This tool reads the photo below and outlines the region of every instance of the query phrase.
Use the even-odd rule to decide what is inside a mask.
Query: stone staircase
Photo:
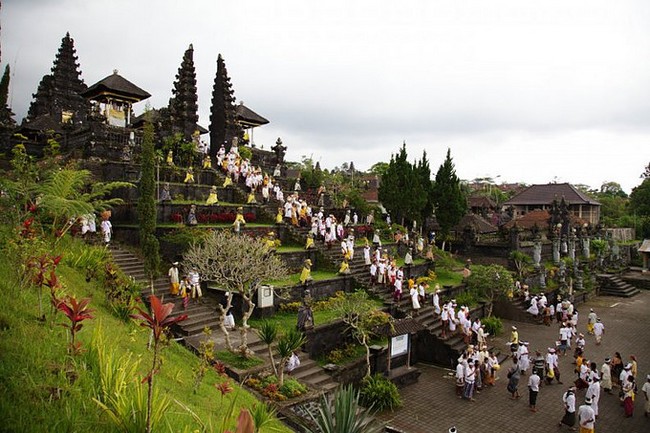
[[[176,325],[175,334],[182,336],[200,335],[205,327],[213,329],[219,328],[216,312],[217,300],[205,293],[199,301],[191,300],[186,310],[183,309],[182,298],[170,295],[169,290],[169,283],[167,277],[158,277],[154,282],[153,294],[159,297],[164,302],[174,302],[173,314],[188,314],[188,319]],[[110,251],[115,263],[124,273],[143,285],[142,295],[145,300],[152,292],[145,274],[143,260],[131,252],[114,244],[110,244]]]
[[[628,298],[632,297],[640,293],[640,290],[628,283],[623,281],[619,276],[608,274],[597,274],[597,280],[599,284],[599,293],[600,295],[621,297]]]
[[[154,280],[154,294],[159,297],[165,302],[174,302],[173,314],[188,314],[188,319],[177,324],[174,330],[175,334],[183,339],[189,347],[197,352],[201,340],[205,338],[203,331],[206,327],[215,330],[219,327],[218,318],[216,312],[217,300],[209,293],[205,293],[200,302],[192,300],[185,311],[182,306],[182,298],[169,295],[169,284],[167,278],[163,277]],[[338,384],[316,361],[309,359],[307,354],[303,353],[300,357],[302,364],[288,375],[306,384],[310,388],[327,393],[337,388]],[[110,251],[115,263],[124,273],[143,285],[142,295],[146,298],[152,292],[145,275],[144,266],[141,259],[133,253],[114,244],[110,244]],[[249,347],[257,356],[266,361],[268,357],[267,346],[250,330],[249,335]]]
[[[334,390],[338,387],[338,383],[314,360],[309,358],[307,353],[301,352],[299,356],[301,364],[290,373],[286,373],[284,377],[291,377],[305,383],[309,388],[328,393]],[[253,342],[249,344],[249,348],[255,353],[255,355],[266,361],[268,360],[268,352],[266,344],[264,343],[255,336]],[[277,354],[274,354],[276,361],[278,361]]]

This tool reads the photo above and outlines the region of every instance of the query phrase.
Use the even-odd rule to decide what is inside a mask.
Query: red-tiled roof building
[[[560,202],[563,198],[567,205],[570,214],[574,217],[587,222],[592,225],[598,225],[600,218],[600,208],[601,204],[595,200],[568,183],[553,183],[542,185],[533,185],[525,189],[502,204],[506,208],[512,207],[514,210],[514,218],[516,219],[534,210],[551,210],[554,201]]]

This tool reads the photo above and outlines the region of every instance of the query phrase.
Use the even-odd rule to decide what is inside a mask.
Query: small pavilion
[[[245,133],[251,146],[254,146],[253,131],[255,127],[261,126],[269,123],[270,121],[256,113],[252,110],[244,105],[244,103],[240,101],[240,104],[236,106],[237,121],[245,131]]]
[[[119,75],[117,70],[114,70],[112,75],[110,75],[91,86],[85,91],[81,95],[90,100],[99,103],[99,114],[106,119],[106,123],[112,126],[122,127],[126,127],[130,124],[133,104],[149,98],[151,95],[147,92]]]

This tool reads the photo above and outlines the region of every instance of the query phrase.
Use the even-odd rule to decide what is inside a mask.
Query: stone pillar
[[[552,241],[552,248],[553,260],[554,264],[559,264],[560,260],[560,240],[559,236],[555,236]]]

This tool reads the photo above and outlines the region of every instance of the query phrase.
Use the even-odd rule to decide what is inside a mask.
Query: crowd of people
[[[602,393],[618,397],[624,417],[632,417],[634,413],[634,403],[640,390],[645,400],[644,415],[650,416],[650,373],[640,389],[637,385],[638,365],[636,356],[630,354],[626,362],[618,351],[600,362],[588,356],[588,339],[579,330],[577,309],[570,300],[558,298],[554,304],[543,294],[531,297],[526,291],[522,294],[528,302],[526,311],[535,316],[541,311],[548,310],[541,322],[550,326],[555,319],[558,327],[558,337],[554,337],[546,351],[535,350],[533,355],[529,350],[529,342],[520,339],[517,327],[513,325],[508,342],[510,349],[506,389],[511,399],[520,399],[520,380],[527,375],[528,407],[531,412],[538,412],[537,400],[542,386],[563,385],[560,372],[560,360],[568,356],[572,358],[575,376],[562,396],[564,415],[558,423],[558,427],[567,427],[574,432],[577,425],[582,433],[594,432],[596,422],[601,415],[599,408]],[[457,361],[455,376],[457,396],[475,402],[475,394],[485,387],[494,384],[499,366],[498,361],[487,349],[487,345],[474,329],[480,329],[480,325],[470,324],[472,340]],[[585,332],[594,345],[600,345],[605,331],[605,326],[594,310],[590,309],[587,319]],[[445,303],[441,317],[444,332],[449,329],[444,323],[450,320],[449,305]],[[462,324],[462,307],[457,320]],[[456,307],[452,301],[451,308]],[[479,344],[477,351],[475,343]]]

